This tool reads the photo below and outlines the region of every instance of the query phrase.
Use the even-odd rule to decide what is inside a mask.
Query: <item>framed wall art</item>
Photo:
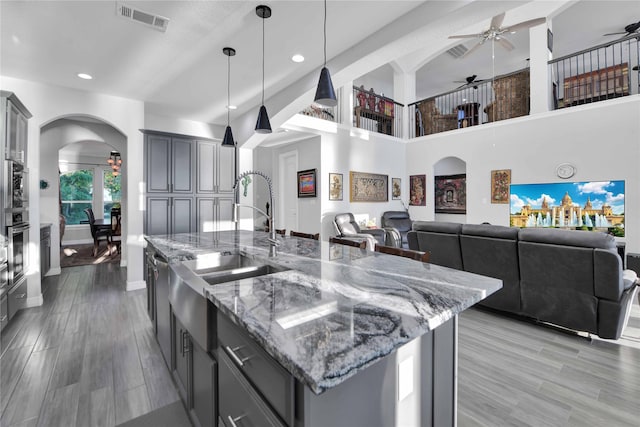
[[[426,206],[426,175],[410,175],[410,193],[409,206]]]
[[[356,172],[350,171],[350,202],[388,202],[388,176],[386,175]]]
[[[400,200],[401,198],[401,178],[392,178],[392,199],[395,200]]]
[[[491,204],[508,204],[510,192],[509,192],[511,177],[511,170],[491,170]]]
[[[310,169],[297,172],[298,186],[298,198],[309,197],[316,197],[317,184],[316,177],[316,169]]]
[[[466,174],[439,176],[434,177],[435,201],[435,213],[443,213],[466,214]]]
[[[343,200],[343,174],[337,173],[329,173],[329,201],[338,201]]]

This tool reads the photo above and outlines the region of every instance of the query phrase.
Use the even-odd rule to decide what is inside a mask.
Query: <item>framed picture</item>
[[[426,175],[411,175],[409,179],[410,179],[410,193],[409,206],[426,206]]]
[[[307,197],[316,197],[316,189],[317,185],[316,176],[316,169],[308,169],[310,170],[299,171],[297,172],[298,186],[298,198]]]
[[[397,200],[401,199],[401,178],[392,178],[392,198],[393,200]]]
[[[388,202],[388,176],[386,175],[375,174],[356,172],[350,171],[350,202]]]
[[[510,189],[511,174],[511,170],[491,170],[491,204],[508,204],[510,195],[509,189]]]
[[[434,179],[435,195],[435,213],[441,213],[466,214],[466,174],[457,174],[459,175],[436,176]]]
[[[343,174],[337,173],[329,173],[329,201],[338,201],[343,200]]]

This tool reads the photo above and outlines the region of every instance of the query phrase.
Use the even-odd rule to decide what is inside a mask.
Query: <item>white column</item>
[[[394,69],[394,94],[393,99],[397,102],[401,103],[405,105],[402,110],[402,130],[401,137],[408,140],[410,134],[409,131],[410,127],[413,123],[414,118],[409,116],[409,112],[408,103],[415,101],[416,95],[416,79],[415,72],[408,73],[396,70]]]
[[[551,31],[552,28],[550,19],[547,19],[546,25],[543,24],[533,27],[529,30],[530,34],[530,114],[534,114],[552,110],[553,108],[552,83],[551,76],[547,62],[552,59],[552,53],[548,48],[548,41],[547,30]]]
[[[353,120],[353,111],[354,106],[353,93],[353,81],[348,81],[341,87],[342,95],[340,96],[339,101],[341,108],[341,116],[338,123],[348,126],[352,126]]]

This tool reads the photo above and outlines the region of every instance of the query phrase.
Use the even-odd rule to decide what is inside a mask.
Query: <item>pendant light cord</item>
[[[230,55],[228,55],[228,83],[227,92],[228,96],[227,115],[227,124],[229,127],[230,117]]]
[[[264,72],[265,66],[265,29],[264,31],[265,25],[265,18],[263,15],[262,20],[263,20],[262,37],[262,105],[264,105],[264,80],[265,70]]]
[[[324,48],[324,67],[326,67],[326,31],[327,13],[327,9],[326,4],[327,6],[326,0],[324,0],[324,28],[323,32]]]

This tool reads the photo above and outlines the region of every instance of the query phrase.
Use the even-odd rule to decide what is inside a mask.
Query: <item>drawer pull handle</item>
[[[4,316],[0,318],[0,322],[4,322],[6,321],[8,316],[6,315],[4,315]]]
[[[25,293],[21,293],[23,294],[17,294],[15,297],[15,299],[22,299],[26,298],[27,294]]]
[[[233,349],[232,350],[229,346],[225,346],[225,348],[229,354],[235,361],[240,367],[244,366],[244,362],[249,359],[242,359],[234,352],[236,351],[243,347],[237,347]]]
[[[235,418],[232,418],[230,415],[227,417],[229,421],[230,422],[232,427],[237,427],[236,423],[235,422],[240,420],[245,417],[245,415],[241,415]]]

